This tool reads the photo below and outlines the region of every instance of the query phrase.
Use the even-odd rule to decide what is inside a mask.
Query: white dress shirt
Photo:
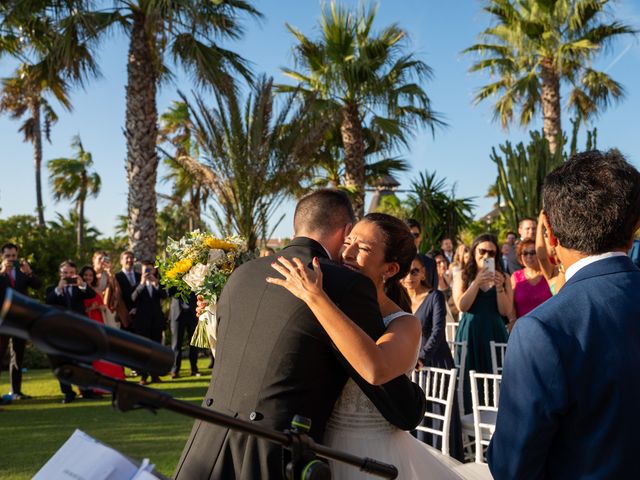
[[[585,267],[593,263],[609,258],[627,255],[623,252],[607,252],[602,254],[588,256],[581,259],[576,262],[566,269],[565,276],[566,282],[572,277],[580,270]]]

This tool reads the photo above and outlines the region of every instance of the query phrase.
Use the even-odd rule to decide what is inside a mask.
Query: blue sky
[[[491,209],[491,200],[484,197],[488,187],[495,179],[497,169],[489,157],[492,147],[509,140],[515,143],[528,137],[527,131],[516,126],[507,131],[492,121],[491,102],[474,107],[472,100],[475,90],[488,80],[483,75],[467,73],[473,58],[459,54],[463,49],[475,43],[478,33],[489,25],[490,20],[481,10],[481,2],[477,0],[381,0],[375,25],[379,27],[395,22],[408,31],[412,50],[434,70],[435,78],[425,86],[436,110],[443,113],[449,126],[432,137],[429,131],[421,131],[413,139],[409,148],[398,153],[410,162],[412,171],[399,177],[404,188],[417,173],[428,169],[455,186],[458,196],[476,197],[476,215],[480,216]],[[112,235],[117,215],[126,213],[127,186],[125,172],[126,145],[122,130],[124,124],[127,40],[115,31],[102,46],[99,57],[103,77],[88,84],[86,90],[75,90],[72,95],[73,112],[69,113],[57,108],[61,120],[53,127],[51,144],[44,143],[44,160],[72,154],[69,145],[73,135],[80,134],[86,150],[92,152],[96,169],[103,181],[102,191],[97,199],[88,200],[86,210],[88,218],[103,234]],[[287,82],[279,68],[293,65],[292,52],[293,39],[283,24],[287,21],[308,35],[315,35],[321,4],[316,0],[263,0],[254,2],[265,17],[261,22],[246,21],[246,36],[240,41],[223,44],[253,62],[253,71],[274,76],[276,82]],[[640,107],[640,43],[630,38],[619,42],[595,66],[605,69],[626,87],[627,95],[624,102],[611,108],[592,123],[598,127],[598,148],[618,147],[636,167],[640,167],[640,131],[638,127]],[[3,172],[0,183],[0,216],[35,212],[35,185],[31,146],[22,142],[17,122],[0,116],[0,166]],[[178,74],[174,82],[162,85],[157,98],[160,113],[177,97],[176,90],[188,91],[193,87],[186,77]],[[615,16],[640,29],[640,4],[634,0],[622,0],[615,3]],[[57,212],[66,212],[70,206],[65,202],[53,203],[46,168],[43,173],[45,217],[52,220]],[[287,215],[276,231],[276,236],[291,236],[293,203],[287,201],[280,210]],[[0,77],[11,75],[13,65],[4,58],[0,66]],[[158,184],[159,191],[168,191],[169,185]],[[569,126],[569,116],[564,114],[564,128]],[[541,128],[538,122],[531,125],[530,129]],[[355,0],[346,4],[357,5]]]

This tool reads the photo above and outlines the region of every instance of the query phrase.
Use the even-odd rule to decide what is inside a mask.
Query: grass
[[[113,410],[109,395],[99,400],[78,399],[71,404],[63,405],[59,385],[50,370],[29,370],[23,376],[23,391],[35,398],[29,400],[15,401],[10,405],[2,407],[0,414],[0,478],[8,480],[30,479],[77,428],[134,459],[149,458],[161,474],[171,477],[193,423],[191,419],[168,411],[159,411],[156,415],[143,409],[124,413]],[[183,370],[180,378],[173,380],[163,376],[164,383],[151,385],[179,399],[199,404],[206,393],[210,378],[210,370],[205,369],[208,359],[201,359],[198,364],[203,377],[188,377],[188,370]],[[1,393],[8,391],[8,376],[3,373],[0,385]],[[188,365],[188,361],[183,361],[183,365]]]

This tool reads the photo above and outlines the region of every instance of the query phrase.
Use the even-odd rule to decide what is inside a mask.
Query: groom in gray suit
[[[284,289],[266,282],[266,277],[274,275],[270,257],[263,257],[242,265],[231,276],[221,295],[217,310],[219,322],[217,352],[212,381],[203,404],[207,408],[281,431],[288,428],[294,415],[299,414],[312,419],[310,436],[321,443],[327,421],[347,379],[352,377],[389,422],[406,431],[415,427],[422,418],[425,407],[424,393],[404,376],[378,387],[367,384],[344,360],[307,306]],[[372,282],[364,276],[335,264],[344,240],[355,220],[349,198],[341,191],[324,189],[309,194],[298,202],[294,217],[295,238],[280,254],[286,258],[298,257],[308,265],[315,256],[320,260],[324,278],[324,287],[331,299],[372,338],[377,339],[385,331]],[[281,479],[290,454],[278,445],[215,425],[196,421],[175,473],[176,479]]]

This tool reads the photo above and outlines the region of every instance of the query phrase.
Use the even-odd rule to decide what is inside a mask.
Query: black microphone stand
[[[86,388],[98,388],[112,392],[112,403],[115,409],[124,412],[134,409],[144,408],[154,412],[158,409],[162,408],[197,419],[269,440],[292,451],[292,462],[287,467],[287,475],[291,480],[303,478],[331,478],[325,463],[315,460],[315,454],[352,465],[367,473],[385,478],[394,479],[399,475],[396,467],[373,459],[359,457],[318,444],[306,434],[306,428],[295,421],[300,417],[294,418],[293,429],[281,432],[239,419],[183,401],[175,399],[170,394],[125,381],[119,380],[99,374],[89,367],[84,366],[66,358],[52,356],[55,374],[60,381]]]

